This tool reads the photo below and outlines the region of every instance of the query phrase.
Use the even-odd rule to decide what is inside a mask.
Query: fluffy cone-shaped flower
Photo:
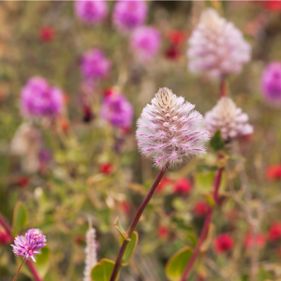
[[[151,102],[144,108],[140,117],[137,123],[137,130],[136,135],[139,148],[144,155],[153,159],[156,165],[160,168],[162,168],[167,165],[181,162],[185,157],[200,154],[205,152],[205,143],[209,138],[208,132],[204,127],[204,120],[201,114],[194,109],[195,106],[190,103],[185,101],[183,97],[177,97],[169,88],[160,88]]]
[[[224,140],[231,140],[235,138],[251,134],[253,132],[253,128],[248,122],[249,119],[247,114],[242,112],[242,110],[236,106],[234,102],[228,97],[222,97],[218,102],[214,108],[210,111],[206,113],[205,118],[207,128],[212,135],[219,131],[221,132],[221,135]]]
[[[187,53],[189,61],[189,68],[191,72],[205,75],[212,78],[221,78],[229,74],[235,73],[239,73],[243,65],[250,60],[250,54],[251,50],[249,44],[244,39],[242,34],[234,25],[218,15],[218,14],[214,9],[209,9],[202,14],[198,25],[193,32],[189,41],[189,48]]]

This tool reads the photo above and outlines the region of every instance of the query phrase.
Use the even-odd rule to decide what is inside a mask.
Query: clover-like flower
[[[42,248],[46,246],[46,236],[38,229],[30,229],[24,234],[26,235],[20,235],[15,238],[14,243],[15,244],[12,244],[13,251],[15,255],[23,257],[25,259],[30,259],[34,261],[35,263],[35,255],[39,253]]]
[[[187,103],[183,97],[177,97],[169,88],[160,88],[152,100],[150,104],[146,105],[137,123],[137,129],[136,136],[139,149],[145,156],[150,157],[154,160],[156,166],[162,168],[168,165],[182,162],[185,157],[205,153],[205,144],[209,137],[208,131],[204,128],[204,120],[201,114],[195,110],[195,106],[188,102]]]

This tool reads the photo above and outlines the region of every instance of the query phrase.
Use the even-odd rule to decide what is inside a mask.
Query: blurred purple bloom
[[[148,60],[152,58],[156,55],[159,50],[161,37],[159,32],[156,28],[152,27],[143,26],[136,29],[133,33],[131,37],[131,47],[133,51],[139,59],[144,60]]]
[[[137,27],[143,25],[145,21],[147,14],[147,5],[145,1],[139,0],[135,0],[131,1],[118,1],[115,6],[113,14],[113,22],[114,24],[119,30],[124,31],[131,31]]]
[[[262,84],[263,94],[266,100],[271,103],[277,104],[281,104],[281,62],[273,62],[267,66],[263,73],[262,80]]]
[[[101,112],[101,117],[105,120],[112,124],[112,126],[124,129],[126,129],[130,127],[132,123],[133,113],[133,109],[131,105],[127,99],[125,97],[118,93],[114,92],[114,93],[110,95],[105,97],[102,105]]]
[[[55,87],[49,85],[45,79],[41,77],[32,77],[27,83],[22,90],[21,95],[21,107],[22,113],[26,116],[45,117],[43,116],[52,117],[58,115],[62,111],[63,107],[63,94],[61,90]]]
[[[111,66],[111,62],[107,59],[104,53],[100,50],[95,48],[85,53],[82,57],[80,67],[81,72],[86,82],[92,82],[97,79],[105,78],[108,74],[110,70]]]
[[[87,23],[91,23],[93,24],[101,22],[106,16],[107,14],[107,4],[105,0],[85,0],[81,1],[77,0],[75,2],[75,12],[78,17],[83,21]]]
[[[12,246],[14,254],[18,256],[21,256],[26,259],[32,259],[35,263],[35,258],[34,256],[40,252],[41,248],[45,247],[46,245],[46,236],[38,229],[30,229],[24,234],[26,235],[20,235],[15,238],[14,243]]]

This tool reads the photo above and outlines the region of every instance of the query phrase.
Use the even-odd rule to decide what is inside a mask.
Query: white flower
[[[195,106],[190,103],[185,101],[183,97],[177,97],[169,88],[160,88],[151,102],[144,108],[140,117],[137,123],[137,128],[136,137],[140,151],[147,157],[151,157],[159,168],[162,168],[167,165],[182,162],[184,157],[200,154],[205,152],[205,142],[209,139],[209,135],[207,131],[204,127],[204,120],[202,116],[198,111],[194,110]]]
[[[217,131],[221,131],[221,135],[224,140],[231,140],[238,137],[248,135],[253,132],[253,128],[248,122],[249,119],[247,114],[242,112],[242,110],[236,106],[234,102],[228,97],[222,97],[211,111],[207,112],[205,116],[206,126],[209,131],[213,136]]]
[[[209,77],[214,78],[221,78],[229,74],[238,73],[241,71],[243,65],[250,60],[251,49],[248,43],[244,39],[242,33],[230,22],[219,16],[217,12],[213,9],[209,9],[202,13],[202,14],[198,25],[193,32],[189,40],[189,47],[187,54],[189,61],[189,68],[191,72],[198,74],[204,74]]]
[[[85,264],[84,277],[83,281],[92,281],[91,276],[91,272],[92,268],[96,265],[97,261],[97,248],[96,237],[96,233],[95,229],[91,227],[87,232],[86,235],[86,242],[85,255],[86,253]]]

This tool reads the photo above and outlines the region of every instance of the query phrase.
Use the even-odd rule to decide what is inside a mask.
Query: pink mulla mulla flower
[[[249,120],[248,115],[235,105],[231,98],[227,97],[222,97],[215,106],[215,107],[205,114],[205,120],[207,128],[212,136],[218,131],[220,131],[222,138],[227,141],[235,139],[240,137],[249,135],[253,133],[253,128],[248,122]]]
[[[270,64],[265,68],[265,69],[262,76],[262,85],[263,95],[266,101],[271,104],[276,106],[280,106],[281,104],[281,62],[274,62]]]
[[[21,98],[20,102],[21,110],[24,116],[29,117],[53,117],[57,116],[62,112],[64,104],[63,93],[59,88],[54,87],[49,84],[47,80],[41,77],[31,77],[23,88],[21,92]]]
[[[104,97],[103,102],[101,108],[101,117],[108,122],[114,127],[121,128],[119,129],[129,128],[131,127],[133,116],[133,108],[132,106],[126,98],[121,94],[116,91],[114,93],[108,96]]]
[[[147,26],[143,26],[134,30],[131,36],[131,48],[136,57],[141,61],[145,62],[152,59],[158,52],[160,47],[161,39],[160,33],[156,28]]]
[[[220,79],[226,76],[226,75],[238,73],[241,71],[243,65],[250,60],[251,49],[248,43],[244,39],[242,34],[232,23],[227,21],[223,18],[213,9],[208,9],[202,13],[197,27],[196,27],[188,41],[189,47],[187,53],[189,61],[188,63],[190,71],[196,74],[202,74],[212,78],[216,78]]]
[[[81,21],[86,22],[84,23],[95,24],[101,22],[105,19],[106,16],[108,11],[107,2],[106,0],[76,0],[74,4],[75,14],[79,17]]]
[[[15,255],[23,257],[25,259],[30,259],[34,261],[35,263],[35,255],[39,253],[42,248],[46,246],[46,241],[47,243],[46,236],[38,229],[29,229],[24,235],[20,235],[15,238],[14,242],[15,243],[11,245],[13,249],[13,251]]]
[[[143,25],[145,21],[147,14],[148,9],[146,1],[142,0],[119,0],[115,5],[113,15],[113,22],[117,29],[124,32],[129,32],[138,27]]]
[[[95,81],[100,79],[104,79],[109,73],[111,68],[111,64],[110,60],[106,57],[103,51],[96,48],[92,49],[93,50],[88,51],[82,56],[80,64],[80,70],[83,77],[86,82],[91,83]]]
[[[234,243],[233,238],[228,234],[227,233],[223,233],[223,234],[218,235],[215,240],[214,244],[216,253],[221,254],[219,253],[224,253],[229,251],[233,249]]]
[[[136,136],[139,149],[146,156],[152,158],[156,166],[160,168],[182,162],[186,156],[187,157],[205,153],[205,144],[209,139],[209,135],[204,125],[204,120],[201,114],[195,110],[195,106],[188,102],[187,103],[183,97],[177,97],[169,88],[160,88],[153,99],[152,99],[150,104],[146,105],[142,112],[140,117],[137,122],[137,127]]]

